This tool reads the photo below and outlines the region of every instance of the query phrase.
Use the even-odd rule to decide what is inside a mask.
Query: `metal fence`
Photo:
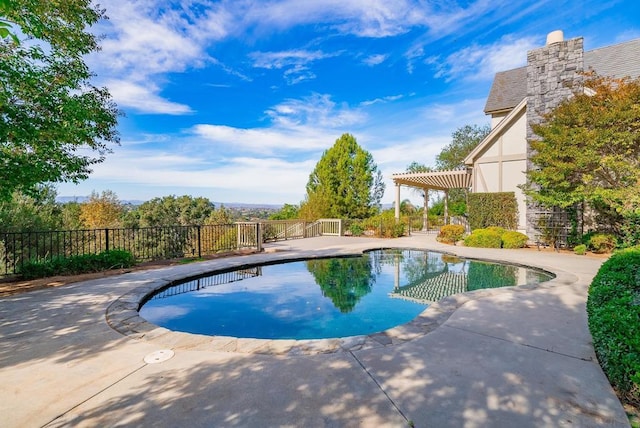
[[[89,254],[95,254],[111,250],[124,250],[129,252],[139,261],[144,261],[185,257],[199,257],[246,248],[255,248],[260,252],[262,243],[260,223],[239,223],[232,224],[197,226],[182,226],[131,228],[27,232],[0,232],[0,276],[16,274],[26,261],[46,261],[58,257],[66,257]]]
[[[264,242],[311,237],[326,234],[342,234],[342,220],[324,219],[314,223],[310,223],[300,220],[246,222],[219,225],[130,228],[25,232],[0,232],[0,277],[16,274],[24,263],[31,261],[46,261],[54,258],[99,253],[111,250],[124,250],[129,252],[139,261],[144,261],[185,257],[199,257],[249,248],[261,251]]]

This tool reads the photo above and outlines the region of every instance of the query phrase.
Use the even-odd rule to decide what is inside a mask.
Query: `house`
[[[636,78],[640,76],[640,38],[630,41],[584,52],[582,37],[564,40],[562,31],[554,31],[547,36],[546,46],[528,52],[526,66],[496,73],[483,111],[491,117],[491,132],[465,159],[465,170],[413,174],[401,173],[392,175],[396,188],[396,207],[399,206],[400,185],[423,188],[427,194],[429,189],[447,191],[452,188],[470,188],[472,192],[515,192],[519,212],[518,229],[534,240],[536,234],[536,225],[542,210],[529,203],[519,186],[526,183],[526,171],[533,167],[529,159],[531,152],[528,142],[536,137],[531,128],[532,124],[540,123],[544,114],[549,112],[577,91],[583,90],[584,72],[593,71],[602,76]]]

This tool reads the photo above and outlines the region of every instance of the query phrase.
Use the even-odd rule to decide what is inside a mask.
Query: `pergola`
[[[400,217],[400,185],[422,189],[425,193],[424,200],[424,215],[426,220],[428,208],[428,194],[429,190],[443,191],[445,194],[445,200],[444,211],[445,223],[448,223],[448,190],[462,188],[469,189],[472,185],[472,168],[466,168],[466,169],[443,171],[412,173],[403,173],[393,174],[392,178],[396,187],[395,204],[395,217],[398,221]]]

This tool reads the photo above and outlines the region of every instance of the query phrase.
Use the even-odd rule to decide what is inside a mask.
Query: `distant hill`
[[[255,204],[249,203],[227,202],[212,202],[217,209],[223,204],[226,208],[247,209],[256,209],[263,208],[273,210],[278,210],[284,206],[281,204]],[[88,201],[89,197],[87,196],[56,196],[56,202],[61,203],[75,202],[82,203]],[[143,200],[120,200],[124,204],[128,204],[136,206],[146,202]]]

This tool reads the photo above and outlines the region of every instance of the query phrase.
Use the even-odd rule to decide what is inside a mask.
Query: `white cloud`
[[[128,107],[144,113],[148,113],[178,115],[187,114],[192,112],[191,108],[186,105],[169,101],[155,94],[159,90],[155,87],[149,87],[129,81],[119,80],[110,80],[105,83],[117,104],[121,107]]]
[[[317,76],[309,69],[308,65],[316,61],[340,55],[340,53],[327,53],[320,51],[294,50],[274,52],[254,52],[249,55],[253,60],[253,66],[257,68],[274,69],[285,69],[283,76],[290,85],[299,83],[305,80],[309,80],[313,79]]]
[[[526,56],[528,51],[538,46],[536,37],[515,38],[511,36],[505,36],[495,43],[487,45],[479,45],[475,44],[454,53],[445,58],[433,57],[428,58],[425,62],[435,66],[437,70],[436,77],[443,77],[448,81],[458,78],[464,78],[470,80],[487,80],[492,79],[496,72],[512,69],[526,64]]]
[[[363,63],[369,66],[373,66],[378,65],[384,62],[388,57],[388,55],[380,54],[375,54],[367,57],[363,59]]]
[[[368,106],[376,104],[382,104],[398,100],[404,98],[404,95],[395,95],[391,96],[388,96],[371,100],[367,100],[360,103],[361,106]]]

